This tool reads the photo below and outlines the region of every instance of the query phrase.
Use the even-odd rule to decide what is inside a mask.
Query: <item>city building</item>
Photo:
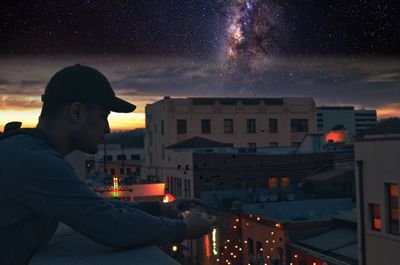
[[[240,228],[241,230],[242,264],[310,264],[314,263],[302,263],[302,259],[307,255],[298,251],[293,251],[291,244],[301,245],[302,241],[314,243],[317,236],[321,237],[323,234],[341,231],[333,219],[334,216],[346,211],[354,209],[355,205],[350,198],[342,198],[340,199],[312,200],[302,200],[289,202],[285,202],[248,204],[243,205],[243,213],[241,216]],[[348,238],[339,238],[346,233],[337,234],[338,238],[335,242],[343,240],[344,245],[356,243],[356,231],[354,229],[345,231],[354,236],[348,243]],[[333,260],[332,254],[326,255],[325,260]],[[232,246],[228,244],[227,252],[231,252]],[[328,263],[340,265],[352,263]],[[319,262],[315,264],[321,265],[324,264]],[[223,256],[226,256],[225,250]]]
[[[93,155],[86,154],[86,177],[97,176],[101,174],[105,174],[110,176],[111,178],[115,176],[126,177],[132,176],[137,177],[141,175],[141,167],[143,163],[144,157],[144,149],[140,147],[123,147],[119,144],[101,144],[97,153]]]
[[[356,191],[357,193],[359,257],[360,265],[373,265],[377,264],[394,265],[399,264],[400,239],[399,222],[399,209],[400,165],[399,161],[400,139],[400,119],[394,118],[383,121],[365,132],[362,136],[358,137],[355,143],[355,159],[357,167],[356,174]]]
[[[246,148],[250,150],[254,150],[259,147],[280,146],[298,146],[307,134],[316,132],[316,114],[315,103],[312,98],[173,98],[167,97],[152,104],[147,105],[145,110],[146,114],[145,148],[146,164],[146,175],[153,175],[158,176],[158,170],[167,166],[166,147],[197,136],[224,143],[229,143],[236,148]]]
[[[376,110],[364,110],[366,109],[355,110],[353,106],[321,106],[317,108],[317,129],[318,133],[325,134],[333,130],[339,130],[343,129],[347,131],[349,139],[352,139],[358,134],[372,126],[376,125],[377,121],[377,115]]]

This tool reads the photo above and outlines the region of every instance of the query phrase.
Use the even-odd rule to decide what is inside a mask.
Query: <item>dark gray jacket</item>
[[[106,199],[97,195],[83,182],[79,178],[66,160],[56,151],[43,133],[34,129],[23,129],[12,133],[9,137],[5,134],[0,137],[0,264],[24,265],[28,263],[31,256],[51,239],[60,221],[70,226],[77,231],[100,243],[114,247],[128,248],[152,244],[163,244],[183,241],[185,234],[185,224],[180,220],[175,220],[159,217],[159,204],[154,202],[129,203]]]

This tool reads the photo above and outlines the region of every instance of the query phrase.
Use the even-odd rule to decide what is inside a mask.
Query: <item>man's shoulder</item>
[[[40,166],[42,167],[47,165],[50,166],[55,163],[59,165],[64,163],[64,165],[68,164],[64,158],[57,152],[47,144],[43,140],[32,135],[26,134],[17,134],[0,140],[0,151],[1,157],[0,161],[8,164],[21,163],[26,166]]]

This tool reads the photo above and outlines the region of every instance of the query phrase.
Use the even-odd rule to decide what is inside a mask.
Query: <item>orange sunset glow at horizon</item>
[[[128,113],[116,113],[112,112],[109,116],[108,120],[112,131],[123,131],[132,130],[145,127],[145,119],[144,106],[138,106],[138,112]],[[4,125],[9,122],[14,121],[18,121],[22,122],[22,127],[27,128],[31,128],[36,126],[40,112],[40,108],[26,108],[24,109],[0,109],[0,131],[3,131]],[[400,109],[389,107],[391,108],[378,108],[377,110],[378,120],[387,118],[392,117],[400,117]],[[150,105],[153,102],[149,102]]]

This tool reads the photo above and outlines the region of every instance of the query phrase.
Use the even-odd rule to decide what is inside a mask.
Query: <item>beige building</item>
[[[359,264],[362,265],[396,265],[400,264],[399,206],[400,166],[399,160],[400,154],[400,119],[390,119],[369,130],[355,142],[355,158],[357,165],[356,181],[358,218],[358,234]]]
[[[166,154],[166,147],[181,141],[197,136],[224,143],[232,143],[235,148],[243,147],[252,150],[258,147],[279,146],[290,146],[299,145],[305,135],[316,132],[316,109],[314,99],[305,97],[301,98],[174,98],[167,97],[152,104],[146,105],[146,117],[145,153],[146,167],[145,175],[162,176],[159,171],[168,166],[168,158]]]

